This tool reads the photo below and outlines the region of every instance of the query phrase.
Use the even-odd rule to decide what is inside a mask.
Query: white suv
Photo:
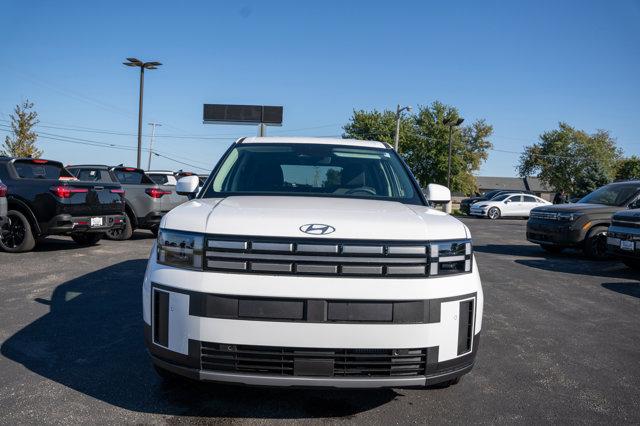
[[[176,374],[206,381],[278,386],[351,387],[355,388],[423,386],[438,383],[455,383],[473,367],[481,329],[483,294],[468,227],[452,217],[429,206],[412,174],[390,146],[379,142],[334,139],[261,137],[240,139],[224,154],[198,197],[172,210],[162,220],[158,239],[152,250],[143,283],[143,308],[146,342],[156,370],[165,377]],[[177,191],[183,194],[196,192],[199,177],[191,176],[178,180]],[[430,184],[426,194],[430,201],[447,201],[450,195],[446,188]]]

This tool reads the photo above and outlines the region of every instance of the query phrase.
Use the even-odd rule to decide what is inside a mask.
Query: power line
[[[49,140],[95,147],[121,150],[128,151],[137,151],[137,148],[129,146],[101,142],[77,138],[70,138],[59,135],[47,134],[43,136],[39,133],[38,138]],[[178,160],[183,158],[169,153],[161,153],[154,150],[154,154],[158,156],[180,164],[202,170],[210,171],[213,168],[209,165],[204,167]],[[0,131],[11,133],[11,131],[6,129],[0,128]],[[188,159],[188,161],[194,161],[206,165],[206,163]],[[143,147],[143,150],[147,151],[149,150]],[[1,124],[0,126],[7,127]]]

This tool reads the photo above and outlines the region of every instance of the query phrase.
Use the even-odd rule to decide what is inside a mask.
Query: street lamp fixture
[[[396,152],[399,152],[399,140],[400,122],[402,114],[405,111],[409,112],[413,111],[411,106],[406,106],[402,107],[398,103],[396,113],[396,126],[394,140],[394,147]]]
[[[452,131],[453,127],[458,127],[464,122],[464,118],[458,117],[448,117],[443,120],[443,124],[449,127],[449,132],[448,161],[447,184],[447,188],[451,189],[451,168],[452,146]]]
[[[123,62],[124,65],[131,67],[136,67],[140,68],[140,78],[139,101],[138,133],[137,160],[137,168],[141,168],[142,135],[142,124],[144,77],[144,73],[145,69],[152,70],[156,69],[163,64],[155,61],[149,62],[144,62],[136,58],[129,57],[131,58],[126,58],[127,62]]]

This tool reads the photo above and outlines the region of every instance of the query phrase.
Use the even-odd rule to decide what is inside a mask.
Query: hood
[[[617,213],[613,216],[614,221],[615,220],[621,220],[631,222],[640,222],[640,209],[633,209],[631,210],[624,210]]]
[[[482,197],[470,197],[461,200],[461,204],[472,204],[479,201],[486,200],[486,198]]]
[[[175,208],[164,217],[161,226],[165,228],[203,233],[218,234],[304,238],[406,240],[454,239],[468,238],[466,227],[458,220],[444,213],[425,206],[408,205],[397,202],[355,199],[309,197],[263,196],[233,196],[222,199],[196,199]],[[309,224],[320,224],[332,226],[336,231],[323,235],[310,235],[301,231],[301,226]]]
[[[562,212],[571,213],[613,213],[624,208],[624,207],[601,205],[603,204],[574,203],[568,204],[558,204],[538,207],[533,210],[540,212],[551,212],[558,213]]]

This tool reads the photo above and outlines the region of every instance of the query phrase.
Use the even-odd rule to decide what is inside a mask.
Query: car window
[[[167,183],[168,183],[169,180],[167,174],[163,174],[149,173],[148,175],[155,183],[163,185]]]
[[[49,162],[46,160],[39,160],[16,160],[13,165],[19,177],[25,179],[59,179],[63,172],[63,168],[59,163],[53,162]]]
[[[511,202],[521,202],[522,200],[522,196],[516,195],[517,196],[512,196],[507,199]]]
[[[123,168],[118,168],[112,169],[115,175],[118,182],[125,184],[153,184],[154,182],[151,178],[142,171],[134,168],[125,167]]]
[[[612,206],[623,206],[631,200],[640,189],[640,185],[636,184],[613,184],[611,185],[607,185],[598,189],[579,200],[578,203],[585,203],[600,204]]]
[[[203,196],[207,198],[231,195],[250,194],[298,195],[363,198],[389,199],[416,204],[422,204],[422,200],[416,191],[409,175],[395,153],[386,149],[381,149],[312,144],[240,144],[233,148],[225,157],[217,170],[212,183],[207,189]]]
[[[101,169],[72,169],[77,178],[82,181],[101,182],[106,182],[110,183],[112,180],[107,170]]]
[[[503,201],[510,195],[508,194],[501,194],[503,195],[499,195],[491,199],[491,201]]]
[[[524,203],[525,202],[531,203],[535,203],[539,202],[539,200],[532,196],[523,196]]]

